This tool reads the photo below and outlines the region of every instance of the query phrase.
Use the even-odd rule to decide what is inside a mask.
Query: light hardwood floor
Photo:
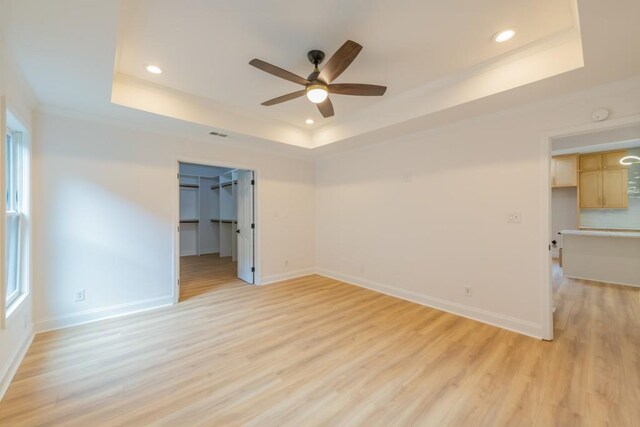
[[[180,266],[181,286],[180,297],[180,301],[185,301],[198,296],[204,293],[212,292],[217,289],[226,287],[231,284],[243,284],[244,282],[237,278],[237,262],[232,262],[230,257],[221,257],[217,254],[212,254],[201,256],[191,256],[181,257]]]
[[[235,279],[232,266],[212,256],[184,260],[183,269],[184,301],[175,306],[136,315],[38,335],[0,406],[0,425],[29,426],[247,425],[264,426],[340,425],[501,426],[640,426],[640,289],[563,279],[556,274],[556,340],[551,344],[318,276],[310,276],[263,287],[249,286]],[[209,283],[205,276],[190,269],[199,266],[221,274]]]

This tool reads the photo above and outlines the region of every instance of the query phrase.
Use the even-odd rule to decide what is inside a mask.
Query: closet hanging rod
[[[233,184],[237,184],[237,180],[236,180],[222,184],[218,184],[212,185],[211,184],[210,189],[215,190],[213,189],[218,189],[222,187],[227,187],[232,185]]]
[[[199,188],[199,185],[195,184],[180,184],[180,188],[184,188],[195,189]]]
[[[199,223],[199,220],[197,219],[190,219],[186,220],[180,220],[180,223]]]

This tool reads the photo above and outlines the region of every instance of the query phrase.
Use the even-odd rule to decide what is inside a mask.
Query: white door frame
[[[542,323],[542,339],[547,340],[553,340],[553,294],[551,253],[548,247],[551,231],[551,198],[550,163],[553,139],[557,138],[587,134],[607,130],[612,130],[640,124],[640,114],[626,117],[599,122],[585,124],[568,128],[560,129],[543,134],[541,148],[542,165],[541,178],[541,232],[544,244],[541,248],[541,269],[542,295],[541,299],[543,316]]]
[[[254,172],[254,176],[255,184],[253,189],[254,193],[254,201],[253,205],[255,222],[254,239],[254,256],[255,264],[254,285],[261,285],[260,239],[261,233],[260,204],[258,194],[260,186],[260,169],[254,166],[234,164],[225,161],[221,161],[199,157],[198,158],[181,155],[174,158],[174,174],[172,178],[174,183],[173,200],[171,201],[173,209],[173,222],[174,226],[173,239],[173,277],[174,281],[173,294],[174,304],[179,302],[180,294],[179,280],[180,276],[180,244],[178,228],[180,219],[179,209],[180,191],[178,176],[180,172],[179,167],[180,163],[188,163],[207,166],[235,169],[250,170]]]

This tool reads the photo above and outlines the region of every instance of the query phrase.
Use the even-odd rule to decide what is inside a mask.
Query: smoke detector
[[[604,108],[602,108],[595,110],[592,114],[592,120],[597,122],[605,120],[608,118],[610,113],[608,109]]]

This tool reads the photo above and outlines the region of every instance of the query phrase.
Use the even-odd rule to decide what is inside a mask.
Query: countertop
[[[563,236],[570,235],[587,236],[610,237],[638,238],[640,238],[640,232],[622,231],[608,231],[586,230],[562,230],[561,233]]]

